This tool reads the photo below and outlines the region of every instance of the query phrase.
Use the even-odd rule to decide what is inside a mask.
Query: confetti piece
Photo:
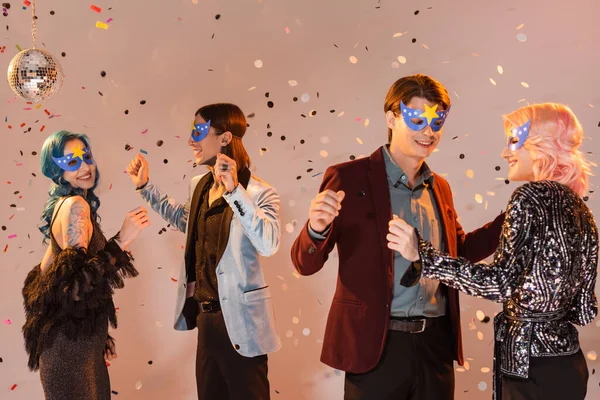
[[[106,30],[108,29],[108,25],[106,23],[99,21],[96,22],[96,27],[99,28],[105,29]]]
[[[520,33],[516,35],[518,42],[523,42],[527,41],[527,35],[524,33]]]
[[[471,179],[474,177],[474,171],[469,169],[469,170],[466,171],[466,176]]]
[[[478,385],[478,389],[481,391],[485,391],[487,388],[487,383],[483,381],[480,381]]]
[[[295,80],[289,80],[288,83],[291,87],[294,87],[298,85],[298,82]]]
[[[141,389],[143,385],[141,381],[137,381],[139,382],[136,382],[135,388],[138,390],[140,390]]]
[[[328,152],[324,150],[321,150],[320,153],[321,157],[326,158],[328,156]]]
[[[148,131],[148,129],[147,129],[143,131],[142,130],[142,134],[146,134]]]
[[[594,351],[589,351],[587,354],[587,358],[592,361],[595,361],[597,358],[597,353]]]
[[[499,65],[498,64],[497,70],[499,74],[503,74],[503,67]]]
[[[356,64],[358,60],[357,59],[355,56],[350,56],[349,59],[350,63],[355,64]]]
[[[526,88],[529,88],[529,84],[526,82],[521,82],[521,85]]]
[[[3,252],[6,253],[8,248],[8,243],[5,247]]]
[[[517,26],[516,30],[519,30],[523,28],[524,26],[523,22],[522,24],[521,24],[518,26]]]
[[[90,4],[90,9],[98,13],[101,13],[102,9],[99,7],[92,4],[91,6]]]
[[[17,235],[16,234],[12,234],[8,236],[8,239],[12,239],[17,237]]]
[[[174,278],[172,278],[170,279],[174,282],[178,282],[178,280]]]
[[[483,311],[479,310],[476,312],[476,316],[478,320],[482,321],[485,317],[485,315]]]
[[[480,194],[476,194],[475,197],[475,201],[480,204],[483,202],[483,198]]]
[[[22,50],[22,48],[17,44],[16,43],[16,47],[20,53]]]
[[[31,6],[31,2],[27,0],[23,0],[25,1],[23,2],[26,7],[27,7]]]
[[[22,128],[27,125],[25,123],[21,123],[20,126]]]
[[[257,68],[262,68],[263,66],[263,61],[259,59],[257,59],[256,61],[255,59],[254,66]]]
[[[398,56],[397,58],[400,63],[402,64],[406,64],[407,60],[408,59],[404,56]]]
[[[362,145],[363,143],[363,141],[359,138],[357,136],[356,140],[358,143]]]
[[[6,325],[11,325],[12,323],[10,319],[7,319],[3,321]]]
[[[114,18],[110,18],[106,20],[106,22],[107,24],[111,22],[113,19]]]
[[[488,373],[490,372],[490,368],[486,367],[482,367],[481,370],[482,373]]]
[[[10,389],[12,391],[14,391],[16,389],[18,385],[17,384],[13,384]]]
[[[304,328],[302,332],[304,336],[309,336],[310,334],[310,329],[308,328]]]
[[[484,337],[482,332],[480,331],[478,331],[477,334],[478,341],[479,339],[480,341],[483,340],[483,336]]]
[[[285,31],[287,35],[288,33],[289,35],[290,31],[289,27],[285,27]]]
[[[148,154],[148,152],[146,150],[142,149],[140,149],[140,153],[144,154]]]
[[[402,36],[406,34],[407,32],[402,33],[398,32],[399,33],[395,33],[393,36],[393,38],[401,37]]]
[[[496,86],[496,82],[490,77],[489,79],[491,83],[495,86]]]

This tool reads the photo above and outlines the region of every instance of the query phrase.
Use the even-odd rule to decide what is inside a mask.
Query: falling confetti
[[[523,42],[527,41],[527,35],[524,33],[518,33],[516,37],[519,42]]]
[[[108,25],[106,23],[99,21],[96,22],[96,27],[99,28],[107,30],[108,29]]]
[[[475,201],[480,204],[483,202],[483,198],[480,194],[476,194],[475,197]]]
[[[404,56],[398,56],[397,58],[400,63],[402,64],[406,64],[407,60],[408,59]]]
[[[526,88],[529,88],[529,84],[526,82],[521,82],[521,85]]]
[[[487,388],[487,383],[483,381],[480,381],[478,385],[478,389],[481,391],[485,391]]]
[[[597,359],[597,355],[596,351],[589,351],[587,354],[587,358],[592,361],[595,361]]]
[[[498,64],[497,70],[500,75],[502,75],[504,71],[503,72],[503,67],[499,65]]]
[[[257,59],[256,61],[255,59],[254,66],[257,68],[262,68],[263,66],[263,61],[259,59]]]
[[[494,79],[490,77],[489,79],[491,83],[495,86],[497,85]]]
[[[358,60],[357,59],[355,56],[350,56],[349,59],[350,63],[355,64],[356,64]]]

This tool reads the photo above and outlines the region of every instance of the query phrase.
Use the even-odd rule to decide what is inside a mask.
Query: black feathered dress
[[[33,372],[39,369],[46,400],[111,400],[111,391],[107,367],[104,358],[104,351],[109,340],[108,325],[116,329],[117,323],[115,308],[112,298],[114,289],[124,287],[123,278],[138,276],[130,253],[123,251],[116,242],[117,236],[107,241],[96,221],[92,220],[93,233],[87,250],[72,248],[61,249],[51,233],[50,238],[54,256],[51,264],[42,272],[39,264],[28,273],[23,290],[26,320],[23,330],[26,350],[29,356],[28,366]]]

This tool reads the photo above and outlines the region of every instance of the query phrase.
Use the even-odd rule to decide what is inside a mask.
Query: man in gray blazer
[[[169,223],[187,235],[185,255],[180,271],[175,323],[175,330],[190,330],[198,326],[198,341],[196,374],[199,399],[269,399],[267,355],[282,347],[275,320],[270,290],[265,281],[259,257],[276,254],[280,243],[279,196],[277,190],[250,174],[250,159],[242,143],[247,124],[243,112],[234,104],[211,104],[201,108],[196,112],[188,144],[193,150],[197,165],[206,165],[209,172],[192,178],[188,200],[184,205],[178,203],[157,187],[148,177],[148,163],[139,153],[127,169],[137,190],[146,202]]]

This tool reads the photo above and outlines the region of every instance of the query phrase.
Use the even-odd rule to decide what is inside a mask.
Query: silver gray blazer
[[[280,244],[279,193],[265,182],[251,175],[249,170],[245,169],[238,174],[239,185],[232,193],[223,196],[230,206],[225,209],[220,229],[216,272],[221,306],[229,338],[240,355],[253,357],[276,351],[282,346],[276,324],[270,289],[265,282],[259,256],[271,256],[277,252]],[[195,285],[195,261],[190,253],[195,244],[193,240],[199,208],[199,197],[210,176],[204,173],[191,179],[188,201],[183,205],[175,201],[151,182],[138,191],[146,202],[169,223],[187,235],[185,257],[180,269],[174,326],[176,330],[190,330],[195,328],[198,306],[193,297]]]

